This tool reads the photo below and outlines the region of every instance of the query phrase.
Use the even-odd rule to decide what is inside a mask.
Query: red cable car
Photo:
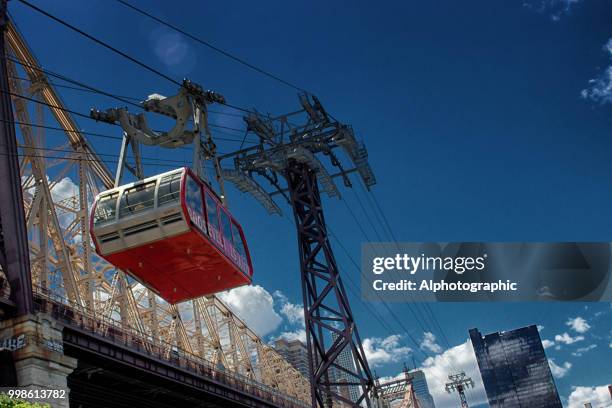
[[[230,214],[209,186],[187,168],[181,168],[103,192],[96,197],[90,218],[91,234],[98,254],[114,266],[123,270],[154,291],[171,304],[193,298],[211,294],[251,283],[253,274],[251,261],[242,228]]]

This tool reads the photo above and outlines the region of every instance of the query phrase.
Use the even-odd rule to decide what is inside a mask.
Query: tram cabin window
[[[123,217],[131,215],[153,208],[154,205],[155,181],[154,181],[138,185],[126,190],[121,199],[119,212],[119,216]]]
[[[224,212],[226,211],[221,210],[220,215],[222,226],[223,231],[223,235],[226,241],[230,243],[232,242],[231,226],[229,216]]]
[[[185,184],[185,196],[187,209],[192,222],[203,232],[207,233],[207,228],[204,216],[204,212],[202,194],[202,189],[199,183],[194,180],[190,175],[188,175]]]
[[[114,220],[116,215],[116,206],[117,200],[119,193],[115,192],[100,198],[96,206],[95,214],[94,219],[94,225],[98,225],[108,221]]]
[[[234,246],[240,256],[246,258],[246,253],[240,232],[240,229],[234,221],[233,223],[232,230],[233,236]]]
[[[217,204],[215,200],[214,200],[209,192],[206,192],[206,205],[208,218],[208,222],[215,228],[218,229],[219,227],[218,221]]]
[[[202,192],[199,184],[189,175],[186,180],[186,203],[188,207],[202,214],[203,210]]]
[[[181,173],[176,173],[171,175],[166,176],[161,179],[159,188],[158,193],[158,206],[161,206],[178,202],[180,197],[180,191]]]

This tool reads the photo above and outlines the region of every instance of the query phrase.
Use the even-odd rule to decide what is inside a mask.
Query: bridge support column
[[[68,375],[77,367],[77,359],[64,355],[62,333],[63,325],[45,313],[38,313],[25,315],[11,319],[0,321],[0,339],[2,348],[11,352],[13,357],[14,383],[4,385],[29,390],[62,390],[64,398],[41,399],[27,398],[33,402],[49,402],[53,408],[69,408],[69,391],[67,383]]]

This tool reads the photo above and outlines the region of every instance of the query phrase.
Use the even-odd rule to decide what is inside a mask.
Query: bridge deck
[[[96,393],[89,390],[99,380],[103,385],[116,384],[112,387],[106,387],[96,398],[101,399],[101,406],[109,406],[110,401],[101,397],[113,398],[129,394],[130,388],[140,393],[139,398],[146,394],[154,397],[155,404],[146,406],[168,406],[163,401],[169,397],[170,406],[175,406],[177,398],[184,399],[186,406],[219,407],[224,406],[308,408],[309,405],[273,388],[241,375],[217,368],[205,360],[181,350],[152,342],[136,330],[121,327],[113,320],[91,315],[86,309],[65,303],[66,299],[35,287],[35,310],[47,313],[65,325],[63,336],[65,354],[79,359],[79,366],[68,380],[76,399],[89,398],[84,406],[95,407],[93,398]],[[141,406],[132,402],[129,406],[133,408]],[[126,382],[120,378],[130,378],[132,383]]]

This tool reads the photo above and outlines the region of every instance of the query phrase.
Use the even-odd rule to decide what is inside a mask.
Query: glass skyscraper
[[[471,329],[469,333],[489,402],[490,408],[519,408],[523,407],[538,408],[562,408],[561,403],[541,341],[537,327],[534,325],[510,331],[493,333],[483,337],[477,329]]]
[[[429,390],[425,374],[422,370],[415,370],[408,373],[412,379],[413,388],[416,395],[420,403],[422,408],[435,408],[434,400]]]
[[[339,365],[350,372],[355,372],[356,368],[351,349],[348,345],[340,353],[336,362]],[[361,386],[351,385],[349,386],[339,387],[338,392],[341,394],[349,394],[347,395],[343,395],[354,402],[358,400],[362,393]],[[331,372],[336,381],[340,383],[345,382],[354,382],[355,379],[340,370],[332,369]],[[336,341],[338,335],[334,332],[332,332],[332,341]]]
[[[305,378],[309,378],[309,369],[308,354],[306,346],[299,340],[293,340],[289,341],[282,338],[275,341],[274,347],[283,357],[288,362],[302,374]]]

